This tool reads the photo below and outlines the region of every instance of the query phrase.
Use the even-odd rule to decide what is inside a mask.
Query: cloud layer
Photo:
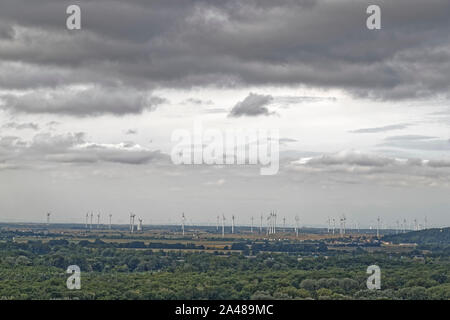
[[[37,166],[43,163],[91,164],[104,162],[135,165],[146,164],[153,162],[169,161],[167,156],[156,150],[150,150],[132,142],[124,142],[113,144],[97,143],[88,141],[84,133],[80,132],[78,133],[54,134],[46,133],[38,133],[29,141],[13,136],[6,136],[0,137],[0,164],[3,164],[2,168],[9,168],[17,166]]]
[[[448,17],[450,3],[445,0],[402,0],[380,3],[382,11],[382,30],[370,31],[365,27],[366,7],[374,1],[283,0],[279,1],[251,0],[244,3],[236,0],[214,1],[126,1],[80,1],[82,12],[82,31],[69,31],[65,29],[65,2],[54,0],[29,1],[19,0],[3,0],[0,18],[0,88],[23,90],[53,89],[51,97],[44,98],[39,92],[32,92],[22,97],[7,97],[3,108],[28,112],[66,113],[74,115],[112,113],[117,114],[142,112],[147,106],[145,99],[146,92],[156,87],[191,87],[197,85],[233,86],[240,85],[302,85],[321,88],[340,88],[357,95],[385,99],[410,99],[437,96],[448,97],[450,86],[450,25]],[[85,98],[73,95],[67,99],[64,88],[76,86],[92,86],[94,83],[99,93],[88,92]],[[81,107],[73,103],[74,98],[80,98]]]
[[[262,95],[251,93],[242,101],[237,103],[232,109],[229,114],[230,117],[250,116],[269,115],[270,113],[267,106],[273,99],[273,97],[269,95]]]
[[[408,159],[394,158],[352,150],[347,150],[336,153],[323,155],[314,157],[304,158],[291,162],[288,169],[305,177],[313,175],[316,181],[350,184],[361,183],[365,182],[376,183],[383,185],[402,186],[402,187],[423,185],[428,186],[450,186],[450,161],[446,160],[432,160],[413,158]]]

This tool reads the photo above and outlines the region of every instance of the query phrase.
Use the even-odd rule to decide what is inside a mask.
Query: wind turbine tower
[[[91,212],[90,219],[90,228],[92,231],[93,220],[93,216],[94,216],[93,212]]]
[[[274,210],[273,215],[274,216],[273,223],[274,221],[273,228],[273,233],[277,233],[277,215]]]
[[[380,234],[379,232],[380,228],[380,218],[378,215],[377,220],[377,238],[379,238]]]
[[[85,228],[88,229],[88,225],[89,213],[86,213],[86,215]]]
[[[112,228],[112,214],[109,214],[109,230],[113,229]]]
[[[184,237],[185,233],[185,220],[186,220],[184,212],[182,214],[182,234]]]
[[[216,229],[218,232],[219,228],[219,225],[220,217],[218,214],[216,224]]]
[[[51,224],[50,223],[50,217],[51,213],[49,211],[46,215],[47,219],[47,225]]]
[[[100,213],[98,213],[97,216],[97,229],[100,229]]]
[[[259,231],[261,235],[262,231],[263,219],[263,214],[261,214],[260,219],[260,231]]]
[[[142,218],[138,218],[138,222],[139,222],[138,224],[137,231],[142,232],[143,230],[143,226],[142,222],[143,222]]]
[[[296,237],[298,237],[299,231],[299,217],[297,216],[295,217],[296,225],[295,231],[296,233]]]
[[[252,215],[251,220],[251,233],[253,233],[253,228],[254,218]]]
[[[344,213],[343,218],[343,234],[346,234],[346,217]]]
[[[224,238],[225,225],[225,221],[226,219],[224,214],[222,214],[222,238]]]
[[[232,234],[234,234],[235,219],[235,217],[236,216],[232,215]]]
[[[133,233],[134,231],[134,226],[135,214],[131,213],[130,214],[130,232]]]

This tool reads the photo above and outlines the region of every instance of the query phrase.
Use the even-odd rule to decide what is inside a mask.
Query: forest
[[[236,244],[237,249],[247,247],[246,251],[215,252],[211,253],[156,249],[144,245],[137,248],[107,244],[98,239],[88,243],[81,241],[77,243],[61,240],[51,240],[47,242],[32,240],[22,243],[7,240],[0,243],[0,299],[241,299],[245,300],[280,299],[450,299],[450,258],[448,245],[442,250],[423,255],[419,249],[406,253],[369,252],[360,248],[347,252],[329,251],[324,243],[291,247],[285,252],[273,253],[262,250],[267,244],[255,244],[255,250],[247,243]],[[382,290],[367,290],[367,266],[374,264],[381,267]],[[65,272],[69,265],[78,265],[81,270],[81,290],[69,290],[66,286],[67,279],[70,275]]]

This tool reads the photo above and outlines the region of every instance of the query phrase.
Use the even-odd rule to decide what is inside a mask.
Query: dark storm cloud
[[[269,95],[262,95],[251,93],[242,101],[237,103],[232,109],[229,114],[230,117],[250,116],[269,115],[270,113],[266,106],[273,100],[273,97]]]
[[[399,130],[407,128],[410,125],[408,124],[397,124],[393,125],[390,125],[378,127],[367,128],[363,128],[355,130],[350,131],[348,132],[355,133],[376,133],[390,131],[395,130]]]
[[[82,31],[69,31],[65,29],[65,9],[69,2],[54,0],[27,1],[21,0],[3,0],[0,12],[0,75],[7,71],[12,77],[0,76],[0,87],[8,88],[52,87],[71,84],[95,83],[120,88],[123,84],[142,89],[156,86],[189,87],[196,85],[235,85],[298,84],[323,88],[341,88],[359,96],[386,99],[424,98],[436,95],[448,96],[450,85],[450,1],[443,0],[352,1],[348,0],[334,1],[315,0],[297,1],[259,1],[255,0],[195,1],[78,1],[82,9]],[[377,31],[368,30],[365,25],[368,4],[380,4],[382,11],[382,29]],[[125,106],[125,112],[139,110],[136,106],[129,109]]]

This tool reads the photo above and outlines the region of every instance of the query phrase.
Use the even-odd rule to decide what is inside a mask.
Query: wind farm
[[[213,241],[216,245],[211,247],[205,246],[205,251],[210,251],[219,248],[231,247],[234,242],[245,241],[273,241],[277,242],[289,241],[293,243],[304,243],[310,241],[324,241],[331,246],[337,243],[346,243],[349,248],[357,244],[361,246],[377,244],[386,246],[390,244],[382,242],[383,236],[404,234],[409,232],[425,230],[428,222],[426,216],[421,220],[415,218],[412,224],[407,224],[405,218],[401,224],[398,219],[389,224],[384,224],[378,215],[373,225],[361,226],[358,221],[350,225],[346,224],[347,219],[345,214],[328,217],[323,225],[308,225],[302,224],[301,215],[296,215],[292,218],[283,217],[281,227],[277,222],[278,214],[276,210],[270,210],[265,214],[261,212],[259,226],[255,228],[253,215],[248,219],[238,220],[236,214],[223,214],[217,215],[215,223],[203,223],[190,219],[187,225],[188,215],[183,212],[180,215],[179,223],[163,223],[145,224],[144,219],[131,212],[129,214],[129,224],[116,222],[115,219],[123,221],[126,215],[121,216],[108,214],[108,223],[102,224],[100,212],[96,214],[97,220],[95,226],[93,223],[94,213],[91,211],[80,217],[80,223],[71,223],[59,221],[56,213],[52,214],[55,221],[50,221],[50,213],[46,213],[44,223],[3,223],[3,229],[27,232],[27,237],[16,236],[14,241],[23,241],[37,238],[46,241],[42,234],[53,234],[48,237],[48,241],[59,234],[58,239],[68,239],[75,242],[85,238],[92,242],[98,239],[105,239],[109,242],[131,242],[141,239],[149,243],[153,240],[160,240],[172,243],[177,240],[187,243],[191,242],[200,245]],[[339,221],[339,232],[336,234],[336,221]]]
[[[43,214],[40,222],[0,223],[0,246],[3,257],[0,261],[0,272],[19,271],[27,274],[31,281],[15,282],[15,286],[23,289],[17,298],[7,280],[0,290],[0,294],[8,293],[15,298],[42,299],[191,299],[190,292],[196,292],[196,299],[324,299],[372,299],[372,292],[360,290],[365,283],[365,267],[361,268],[361,261],[376,261],[383,264],[384,279],[388,284],[386,289],[376,294],[387,299],[411,299],[421,293],[425,299],[449,299],[450,295],[445,278],[440,273],[449,266],[447,250],[450,237],[450,228],[434,226],[428,217],[399,223],[405,219],[398,217],[390,223],[378,215],[367,226],[344,214],[331,215],[320,225],[307,225],[301,213],[290,217],[275,209],[259,214],[259,228],[254,226],[254,216],[242,217],[237,213],[220,213],[209,223],[196,222],[192,213],[186,211],[178,213],[178,219],[165,223],[144,223],[144,221],[156,221],[143,213],[131,210],[122,214],[101,214],[102,210],[97,210],[95,222],[93,210],[80,214],[77,223],[63,221],[56,210]],[[83,272],[83,288],[75,293],[64,288],[65,281],[60,275],[68,266],[76,264]],[[411,287],[404,284],[408,277],[430,283],[430,290]],[[209,281],[215,281],[209,291],[195,289]],[[320,268],[321,278],[317,279],[316,268]],[[433,273],[433,282],[429,282],[428,273]],[[138,288],[132,295],[129,288]],[[339,221],[338,233],[334,221]],[[44,282],[47,276],[52,282]],[[424,261],[434,261],[430,265]]]

